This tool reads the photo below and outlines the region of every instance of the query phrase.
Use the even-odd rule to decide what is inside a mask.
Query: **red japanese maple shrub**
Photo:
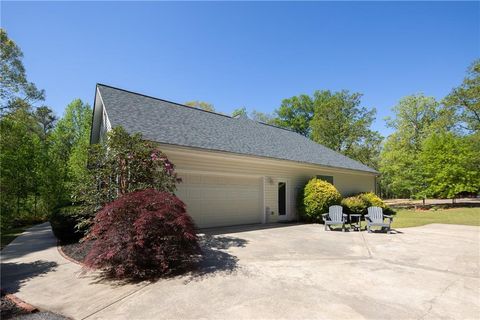
[[[86,267],[104,270],[110,276],[115,278],[144,279],[152,279],[186,269],[194,263],[200,254],[200,250],[194,224],[190,216],[186,213],[185,204],[174,195],[152,189],[146,189],[129,193],[108,204],[96,215],[93,226],[88,238],[93,239],[94,243],[85,260]]]

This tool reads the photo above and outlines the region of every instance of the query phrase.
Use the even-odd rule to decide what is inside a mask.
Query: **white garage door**
[[[262,210],[261,205],[262,197],[261,178],[251,178],[197,174],[180,174],[183,183],[178,184],[176,194],[187,204],[187,211],[193,218],[198,227],[205,227],[224,226],[254,223],[260,223]]]

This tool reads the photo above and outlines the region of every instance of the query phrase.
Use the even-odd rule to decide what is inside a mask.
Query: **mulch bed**
[[[83,263],[89,251],[93,244],[93,241],[83,241],[85,242],[70,243],[66,243],[64,244],[60,243],[60,248],[65,255],[69,258],[74,260],[80,263]]]
[[[20,315],[9,319],[20,320],[69,320],[72,318],[68,318],[64,316],[50,312],[46,311],[48,312],[38,312],[27,314]]]
[[[13,301],[8,298],[2,293],[1,297],[0,316],[1,319],[14,319],[14,318],[24,314],[29,314],[29,312],[17,306]]]

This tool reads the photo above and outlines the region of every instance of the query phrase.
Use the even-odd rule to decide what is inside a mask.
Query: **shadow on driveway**
[[[238,258],[234,255],[226,251],[227,250],[233,247],[238,247],[242,248],[247,245],[248,241],[237,237],[213,235],[209,234],[200,235],[200,243],[202,251],[202,255],[199,260],[197,265],[197,269],[189,274],[187,282],[203,280],[203,279],[214,276],[219,273],[226,274],[224,273],[230,274],[235,272],[238,268]]]
[[[3,249],[0,254],[1,258],[1,288],[8,293],[14,293],[18,291],[23,284],[29,280],[55,270],[57,266],[57,262],[53,261],[48,261],[48,258],[32,259],[27,259],[27,261],[22,261],[23,257],[33,253],[44,252],[48,249],[56,246],[56,239],[53,235],[49,223],[44,223],[35,226],[27,230],[21,235],[14,240]]]
[[[15,239],[2,250],[1,251],[1,262],[19,258],[25,255],[35,252],[43,251],[52,247],[56,247],[57,241],[51,230],[50,224],[47,222],[35,226],[27,230],[21,235]]]
[[[25,282],[36,277],[44,275],[51,271],[55,270],[57,266],[56,262],[38,260],[30,263],[21,263],[9,262],[1,264],[1,282],[2,290],[8,293],[16,293]]]

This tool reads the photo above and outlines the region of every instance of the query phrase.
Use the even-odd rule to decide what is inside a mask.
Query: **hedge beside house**
[[[367,205],[363,198],[359,196],[353,196],[342,199],[341,204],[343,206],[345,214],[362,214],[366,213]]]
[[[345,213],[350,214],[367,214],[367,209],[372,206],[381,207],[385,214],[394,214],[395,212],[386,205],[383,200],[373,193],[369,192],[370,193],[363,193],[345,198],[340,202],[343,207]]]
[[[305,185],[303,192],[303,197],[300,197],[298,207],[302,220],[310,222],[322,222],[321,215],[324,213],[328,212],[329,206],[340,204],[341,200],[341,195],[333,185],[321,179],[313,178]]]

